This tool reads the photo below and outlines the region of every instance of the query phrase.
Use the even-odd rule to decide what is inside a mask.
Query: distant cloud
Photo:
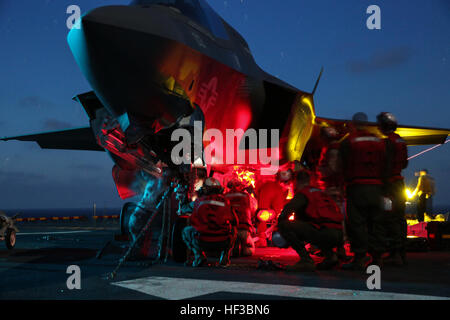
[[[67,122],[58,120],[56,119],[48,118],[50,119],[46,119],[43,123],[43,128],[46,130],[62,130],[66,129],[73,128],[73,125]]]
[[[349,72],[354,73],[364,73],[371,72],[379,70],[392,68],[402,64],[406,62],[411,58],[412,54],[412,50],[407,47],[397,47],[374,55],[367,60],[353,61],[348,62],[347,65]]]

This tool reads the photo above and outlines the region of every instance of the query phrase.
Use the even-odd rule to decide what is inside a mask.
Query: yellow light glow
[[[286,150],[287,161],[292,161],[301,159],[305,147],[312,134],[315,122],[315,116],[313,102],[312,98],[308,96],[298,96],[295,101],[291,116],[291,120]]]
[[[295,212],[293,212],[288,219],[290,221],[294,221],[295,219]]]
[[[408,200],[410,200],[414,199],[416,195],[416,191],[411,191],[411,189],[407,188],[406,187],[405,192],[406,196]]]
[[[288,188],[288,193],[286,197],[286,200],[290,200],[294,198],[294,186],[290,185]]]
[[[424,217],[424,221],[427,222],[444,222],[446,221],[444,215],[440,214],[435,216],[435,218],[431,218],[429,215],[425,214]]]
[[[247,170],[241,169],[238,167],[234,167],[235,171],[234,172],[240,182],[244,183],[247,186],[251,186],[254,188],[256,187],[255,178],[255,173]]]
[[[308,97],[303,97],[302,102],[307,105],[310,109],[310,112],[312,116],[312,123],[315,124],[315,120],[316,116],[315,117],[314,107],[310,98]]]
[[[407,224],[408,226],[412,226],[420,223],[419,222],[417,219],[413,220],[414,219],[409,219],[407,220]]]
[[[270,220],[274,213],[268,210],[262,210],[258,213],[258,217],[262,222],[266,222]]]

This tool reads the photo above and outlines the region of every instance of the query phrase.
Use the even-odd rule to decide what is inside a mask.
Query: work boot
[[[325,258],[321,263],[317,264],[316,268],[319,270],[329,270],[331,269],[339,263],[339,260],[336,254],[332,251],[330,252],[324,252],[325,256]]]
[[[401,267],[406,265],[406,255],[402,255],[398,252],[396,251],[389,253],[389,256],[384,259],[384,263],[387,265],[391,265]]]
[[[286,266],[286,271],[301,272],[310,272],[315,271],[316,268],[314,263],[312,259],[309,257],[305,259],[302,259],[294,265]]]
[[[342,270],[350,270],[365,271],[372,260],[371,257],[368,256],[364,254],[356,254],[352,262],[345,264],[342,265]]]
[[[233,248],[232,255],[234,257],[240,257],[242,253],[241,254],[242,250],[242,245],[240,241],[237,241],[234,246]]]
[[[407,266],[408,264],[406,253],[406,251],[401,251],[399,254],[402,260],[403,264],[403,266]]]
[[[225,250],[223,251],[222,252],[219,261],[219,265],[222,266],[226,267],[230,265],[231,263],[230,258],[231,254],[231,250]]]
[[[194,261],[194,257],[193,255],[189,255],[187,259],[184,263],[184,266],[191,267],[192,267],[193,261]]]
[[[194,259],[192,263],[192,267],[200,267],[204,265],[207,262],[207,258],[204,252],[203,251],[201,252],[194,252]]]

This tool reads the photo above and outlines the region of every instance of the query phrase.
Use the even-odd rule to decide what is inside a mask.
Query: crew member
[[[333,127],[322,127],[321,133],[327,143],[322,149],[316,175],[318,179],[317,185],[329,195],[336,203],[339,207],[345,217],[345,181],[342,170],[342,164],[339,155],[339,149],[340,145],[339,136],[339,132]],[[344,246],[338,248],[338,255],[341,260],[346,261],[348,260]],[[343,229],[343,244],[348,240],[345,225],[345,220],[342,221]]]
[[[147,223],[149,219],[156,209],[157,203],[167,183],[168,176],[164,175],[162,179],[158,179],[155,177],[142,172],[148,182],[147,183],[144,191],[140,200],[137,204],[135,209],[130,216],[128,224],[128,228],[131,239],[132,242],[136,241],[140,233]],[[151,257],[156,254],[157,246],[157,238],[158,234],[150,227],[144,235],[139,240],[131,254],[131,259],[143,259]]]
[[[300,261],[294,265],[287,268],[291,270],[304,271],[313,271],[316,267],[305,247],[305,242],[315,245],[321,250],[325,258],[322,262],[317,265],[317,268],[322,270],[329,269],[338,264],[338,259],[332,248],[342,247],[342,223],[344,217],[334,200],[323,191],[310,186],[310,174],[306,171],[301,171],[297,173],[296,186],[296,193],[294,197],[284,208],[278,219],[278,229],[281,235],[286,241],[299,255]]]
[[[435,183],[433,178],[428,174],[428,170],[422,169],[419,173],[419,177],[417,186],[413,194],[418,194],[417,211],[417,217],[420,223],[424,221],[425,211],[428,215],[432,215],[432,198],[435,194],[436,190],[435,189]]]
[[[352,250],[355,254],[354,260],[349,264],[343,265],[343,269],[352,269],[365,270],[371,259],[366,255],[370,251],[374,264],[381,266],[382,262],[381,256],[385,250],[384,214],[383,207],[383,181],[386,159],[386,149],[384,141],[363,128],[368,116],[363,113],[356,113],[353,118],[353,130],[341,143],[340,152],[346,184],[347,206],[347,231],[350,241]]]
[[[332,132],[334,128],[328,127],[322,127],[314,130],[320,130],[317,134],[314,132],[308,142],[303,153],[301,161],[310,172],[311,176],[311,185],[321,189],[323,186],[321,181],[320,170],[320,163],[323,153],[324,149],[328,147],[330,143],[333,138],[332,135],[336,132]]]
[[[252,222],[251,197],[245,190],[245,185],[237,179],[234,179],[229,182],[227,186],[229,190],[225,195],[225,197],[230,203],[237,215],[239,222],[237,229],[238,229],[237,236],[237,241],[234,248],[237,256],[252,256],[255,251],[255,246],[251,235],[253,227]]]
[[[286,202],[289,191],[286,184],[290,182],[292,178],[292,173],[291,169],[286,171],[278,172],[275,181],[270,180],[262,184],[259,188],[257,193],[258,203],[258,210],[256,213],[263,210],[270,210],[273,214],[273,219],[275,219],[281,212]],[[267,223],[271,221],[261,221],[256,217],[257,238],[256,247],[261,248],[267,247]]]
[[[339,133],[334,127],[324,127],[321,131],[327,142],[327,143],[322,149],[317,170],[317,174],[320,188],[330,195],[340,207],[342,209],[345,203],[345,183],[342,171],[342,164],[340,163],[339,152]]]
[[[225,266],[230,265],[230,259],[237,234],[238,219],[228,200],[223,196],[223,189],[219,181],[214,178],[207,178],[199,193],[199,198],[195,201],[193,212],[190,219],[190,225],[185,228],[182,235],[187,246],[195,256],[191,266],[196,267],[203,265],[207,260],[205,252],[212,251],[221,252],[219,264]]]
[[[395,131],[397,128],[397,121],[394,115],[390,113],[384,112],[377,115],[377,121],[380,132],[387,137],[386,142],[387,158],[387,170],[388,180],[385,186],[385,193],[392,201],[392,211],[387,212],[386,219],[386,236],[390,239],[389,248],[389,256],[385,261],[400,266],[406,264],[406,250],[407,228],[405,213],[406,206],[405,187],[404,178],[400,172],[407,167],[408,163],[407,147],[406,143]]]

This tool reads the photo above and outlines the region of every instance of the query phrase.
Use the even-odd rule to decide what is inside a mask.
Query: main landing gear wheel
[[[134,202],[128,202],[123,205],[120,216],[120,222],[121,234],[124,235],[129,235],[129,221],[132,214],[135,210],[137,206]]]
[[[8,229],[6,235],[5,239],[6,247],[11,250],[12,249],[13,249],[16,243],[16,231],[12,229]]]

